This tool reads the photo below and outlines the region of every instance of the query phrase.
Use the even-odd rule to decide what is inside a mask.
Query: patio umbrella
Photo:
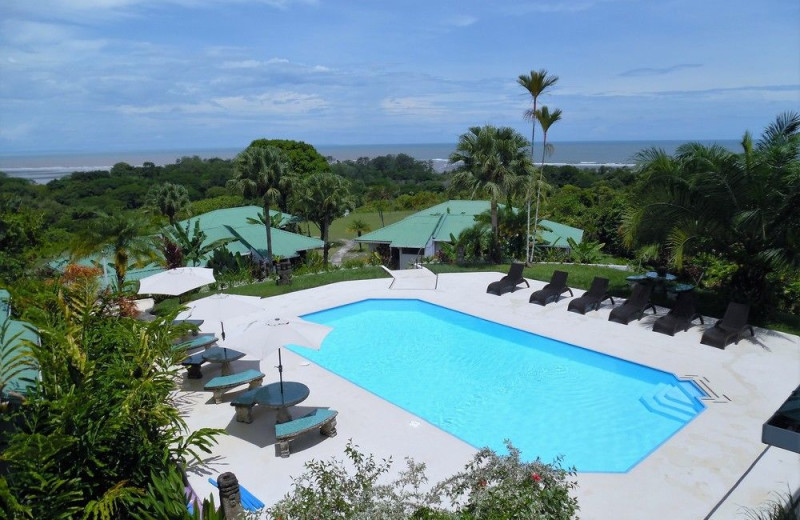
[[[213,269],[196,267],[182,267],[161,272],[141,279],[138,294],[159,294],[175,296],[180,295],[193,289],[215,282]]]
[[[283,391],[281,347],[287,345],[294,345],[319,350],[325,338],[332,328],[325,325],[318,324],[304,320],[298,317],[277,317],[264,312],[257,314],[243,316],[229,320],[220,323],[220,329],[225,331],[221,345],[234,348],[239,351],[261,358],[278,350],[278,367],[281,392]]]
[[[220,330],[212,330],[215,323],[236,317],[249,315],[254,313],[263,312],[265,308],[263,300],[259,297],[230,294],[216,294],[186,303],[187,309],[178,314],[177,319],[202,319],[205,323],[200,329],[204,332],[211,332],[218,333]]]

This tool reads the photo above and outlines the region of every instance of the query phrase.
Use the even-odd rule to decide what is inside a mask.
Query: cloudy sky
[[[539,102],[563,110],[563,120],[554,125],[549,136],[552,141],[596,140],[737,139],[746,129],[758,133],[782,111],[800,109],[800,3],[795,0],[441,0],[2,0],[0,7],[0,154],[45,151],[100,151],[243,147],[257,137],[299,139],[316,145],[453,142],[472,125],[509,125],[529,136],[531,126],[521,117],[531,100],[515,78],[541,67],[561,78],[556,87]]]

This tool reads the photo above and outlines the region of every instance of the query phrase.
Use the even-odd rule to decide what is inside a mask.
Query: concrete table
[[[215,346],[208,349],[201,354],[204,360],[210,363],[221,363],[221,368],[220,372],[222,376],[231,375],[230,362],[237,360],[245,356],[245,354],[233,349]]]
[[[283,392],[281,392],[281,383],[275,382],[264,386],[255,392],[255,402],[265,407],[277,410],[276,423],[280,424],[293,420],[287,408],[303,401],[309,396],[310,392],[309,388],[304,384],[297,382],[283,382]]]

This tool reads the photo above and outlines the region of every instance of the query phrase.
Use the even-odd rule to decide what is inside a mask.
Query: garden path
[[[340,266],[345,255],[356,245],[355,240],[350,239],[346,239],[344,245],[335,252],[332,256],[330,260],[331,264]]]

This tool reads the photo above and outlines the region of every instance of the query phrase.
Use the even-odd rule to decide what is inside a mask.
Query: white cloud
[[[446,23],[453,26],[460,27],[466,27],[474,24],[478,21],[477,17],[469,15],[458,15],[447,20]]]
[[[29,137],[36,128],[34,124],[30,122],[26,122],[15,125],[4,124],[4,125],[0,127],[0,139],[10,141],[18,140]]]
[[[249,59],[251,60],[230,61],[221,63],[220,67],[224,69],[252,69],[259,68],[263,66],[263,62],[257,60]]]
[[[381,108],[387,113],[391,115],[410,116],[436,116],[444,113],[444,108],[435,104],[432,99],[424,97],[394,97],[383,99],[380,104]]]
[[[301,93],[289,91],[277,91],[248,96],[228,96],[212,98],[206,101],[194,103],[161,104],[153,105],[122,105],[117,107],[118,112],[128,115],[152,115],[181,113],[199,115],[208,115],[253,116],[269,114],[286,116],[303,114],[328,108],[328,103],[318,95]]]

